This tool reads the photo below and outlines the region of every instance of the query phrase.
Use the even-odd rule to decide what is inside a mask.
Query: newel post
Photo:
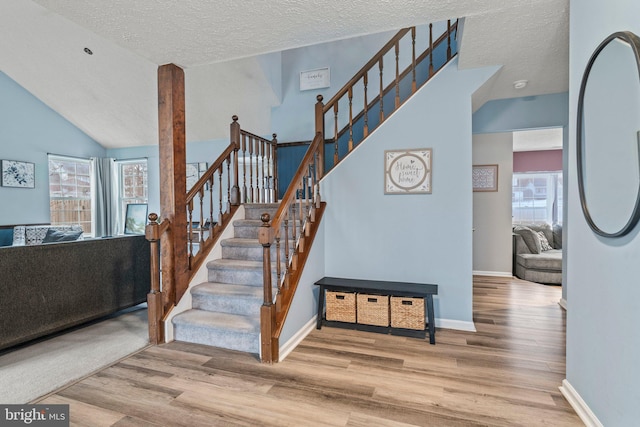
[[[233,179],[230,196],[230,204],[237,207],[240,203],[241,197],[240,199],[239,179],[238,158],[238,154],[240,147],[240,126],[238,122],[238,116],[233,114],[232,118],[232,122],[230,126],[230,138],[231,142],[234,146],[234,154],[233,158],[234,168],[234,172]]]
[[[273,190],[273,195],[274,199],[273,202],[277,202],[279,200],[278,189],[278,178],[277,155],[277,145],[278,143],[277,138],[277,134],[273,132],[272,137],[273,137],[272,142],[272,146],[273,178],[273,184],[272,182]]]
[[[160,271],[159,248],[160,233],[159,232],[158,215],[152,212],[149,216],[149,223],[145,229],[145,237],[150,243],[150,259],[151,287],[150,291],[147,295],[149,339],[150,343],[155,345],[164,342],[162,323],[163,311],[163,298],[160,289]]]
[[[275,306],[273,303],[273,296],[271,278],[271,270],[270,247],[274,239],[274,232],[269,223],[270,219],[270,215],[264,212],[261,216],[262,225],[258,231],[258,238],[259,242],[263,247],[263,304],[261,308],[261,348],[262,362],[270,363],[274,362],[273,357],[274,351],[272,338],[275,322]]]
[[[315,105],[315,127],[316,135],[320,132],[322,139],[319,149],[319,164],[318,175],[317,179],[319,180],[323,177],[324,173],[325,163],[324,161],[325,157],[325,147],[324,140],[325,142],[324,131],[324,111],[323,96],[319,94],[316,99],[317,99],[317,103]]]

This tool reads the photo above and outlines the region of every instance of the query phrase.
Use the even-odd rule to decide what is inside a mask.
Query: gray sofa
[[[513,226],[513,253],[514,275],[519,278],[534,282],[546,284],[562,284],[562,226],[557,224],[552,226],[548,224],[527,224]]]

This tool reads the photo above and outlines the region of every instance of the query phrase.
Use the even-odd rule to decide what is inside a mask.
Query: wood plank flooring
[[[565,377],[565,313],[557,303],[561,296],[561,288],[511,279],[478,276],[474,278],[474,317],[477,333],[438,329],[435,347],[424,340],[325,327],[314,331],[280,364],[263,365],[250,355],[197,345],[176,342],[149,348],[95,374],[42,399],[39,403],[70,403],[71,426],[316,426],[579,426],[583,425],[557,388]]]

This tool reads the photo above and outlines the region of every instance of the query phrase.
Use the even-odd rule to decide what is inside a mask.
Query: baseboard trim
[[[307,322],[297,333],[287,341],[284,345],[280,346],[279,353],[279,361],[283,361],[303,340],[307,335],[313,331],[317,324],[316,316],[315,316]]]
[[[475,324],[472,322],[447,319],[436,318],[435,321],[436,327],[440,328],[449,329],[459,330],[472,332],[476,332]]]
[[[558,302],[558,303],[566,312],[567,308],[567,302],[565,298],[561,298]]]
[[[497,277],[509,277],[509,278],[513,277],[513,273],[511,272],[488,271],[478,271],[474,270],[472,273],[473,275]]]
[[[559,389],[562,394],[576,412],[580,419],[584,422],[587,427],[603,427],[603,424],[598,419],[574,388],[570,384],[567,379],[564,379]]]

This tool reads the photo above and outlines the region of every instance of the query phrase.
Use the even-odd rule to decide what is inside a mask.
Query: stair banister
[[[160,286],[160,276],[159,241],[164,233],[169,230],[170,224],[169,220],[165,219],[158,225],[158,215],[152,212],[149,216],[149,223],[146,227],[145,232],[146,239],[150,242],[151,286],[150,292],[147,295],[149,337],[150,343],[155,345],[164,342],[164,329],[162,326],[162,321],[164,316],[163,301],[163,293]]]

